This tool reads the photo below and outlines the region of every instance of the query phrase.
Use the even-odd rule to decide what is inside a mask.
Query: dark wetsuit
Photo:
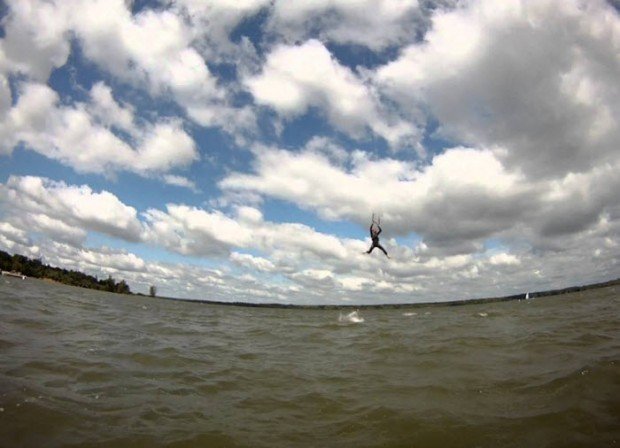
[[[379,248],[385,255],[389,257],[387,251],[383,248],[379,242],[379,235],[382,231],[381,227],[377,224],[375,229],[374,224],[376,223],[372,223],[370,227],[370,235],[372,240],[372,244],[368,251],[365,253],[371,253],[374,249],[375,248]]]

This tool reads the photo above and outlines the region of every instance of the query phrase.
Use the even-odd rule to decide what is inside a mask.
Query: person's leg
[[[379,244],[377,244],[377,246],[375,247],[378,247],[389,259],[389,256],[386,250]]]
[[[369,254],[378,246],[373,242],[371,246],[367,252],[365,253]]]

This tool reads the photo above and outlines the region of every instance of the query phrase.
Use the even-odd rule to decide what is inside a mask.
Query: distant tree
[[[11,255],[3,251],[0,251],[0,266],[2,270],[10,270],[12,266],[12,259]]]
[[[27,262],[23,273],[28,276],[35,277],[41,277],[44,269],[43,263],[41,259],[35,259],[31,260],[27,260]]]
[[[155,286],[151,286],[150,285],[149,294],[151,297],[155,297],[157,292],[157,288]]]
[[[15,254],[12,258],[12,262],[11,269],[13,271],[20,272],[25,269],[24,268],[24,263],[25,257],[20,255]]]
[[[19,254],[10,255],[9,253],[0,250],[0,266],[2,270],[13,270],[18,271],[30,277],[41,278],[46,278],[70,285],[125,294],[131,294],[130,288],[124,280],[117,283],[110,275],[107,280],[99,280],[95,277],[78,271],[49,266],[40,259],[31,259]]]
[[[131,292],[130,291],[129,287],[125,281],[126,280],[122,280],[116,285],[115,292],[117,293],[124,294],[128,294]]]
[[[99,282],[101,285],[103,290],[111,292],[115,292],[115,289],[116,285],[114,280],[110,274],[107,280],[100,280]]]

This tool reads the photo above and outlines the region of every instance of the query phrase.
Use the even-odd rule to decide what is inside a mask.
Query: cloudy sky
[[[5,0],[0,8],[0,249],[63,267],[127,280],[134,292],[146,292],[154,284],[161,295],[198,299],[292,303],[369,303],[434,301],[502,295],[599,281],[620,277],[620,14],[620,2],[613,0],[343,0]],[[367,256],[371,213],[382,215],[382,242],[391,255],[389,260],[378,250]]]

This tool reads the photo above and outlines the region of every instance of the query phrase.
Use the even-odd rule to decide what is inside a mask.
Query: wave
[[[364,322],[364,318],[360,316],[359,317],[358,311],[354,311],[352,312],[344,315],[340,312],[338,320],[341,323],[362,323]]]

